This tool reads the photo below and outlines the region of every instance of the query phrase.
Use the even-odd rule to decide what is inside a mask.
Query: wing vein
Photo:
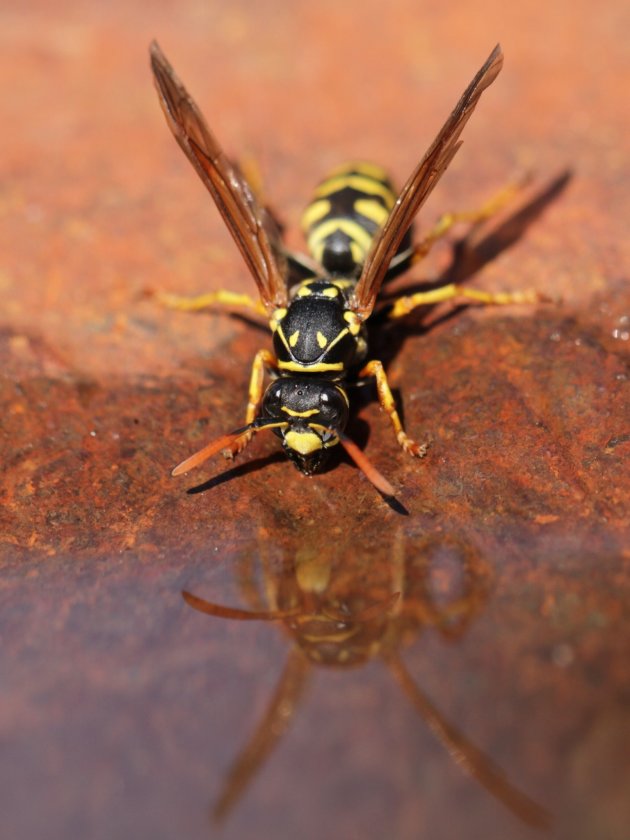
[[[459,138],[466,123],[472,114],[482,93],[496,78],[503,64],[503,54],[498,44],[464,92],[454,109],[422,159],[405,183],[387,220],[372,244],[355,291],[353,309],[363,319],[369,317],[390,264],[414,218],[449,165],[461,145]]]
[[[211,195],[256,282],[261,299],[268,311],[287,304],[286,261],[280,238],[280,230],[267,209],[258,202],[253,190],[237,168],[228,158],[207,125],[199,109],[177,76],[157,44],[153,42],[151,46],[151,64],[156,89],[169,128]]]

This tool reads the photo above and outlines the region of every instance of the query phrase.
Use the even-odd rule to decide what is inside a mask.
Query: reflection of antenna
[[[305,615],[305,609],[299,606],[286,610],[248,610],[220,605],[194,595],[187,591],[183,591],[182,596],[188,605],[201,612],[216,617],[242,621],[280,621]],[[350,619],[356,623],[372,621],[385,615],[400,598],[400,593],[396,592],[384,599],[366,605],[361,612],[355,612],[351,616],[332,606],[324,604],[319,611],[321,615],[339,622],[345,622]]]
[[[182,591],[182,595],[187,604],[193,608],[199,611],[212,616],[234,620],[240,620],[251,621],[255,620],[262,621],[276,621],[285,619],[300,615],[303,611],[301,607],[297,607],[289,610],[272,610],[268,611],[262,610],[256,611],[222,606],[198,597],[186,591]]]
[[[290,723],[305,686],[310,667],[310,663],[297,648],[293,648],[290,653],[276,690],[268,706],[265,714],[248,743],[228,772],[219,798],[213,809],[213,816],[218,821],[222,820],[238,800],[246,787],[283,735]]]
[[[428,726],[456,763],[513,813],[528,825],[539,828],[547,828],[550,824],[550,816],[548,812],[509,782],[502,770],[445,719],[425,694],[417,686],[401,660],[395,656],[389,655],[383,659],[401,687]]]

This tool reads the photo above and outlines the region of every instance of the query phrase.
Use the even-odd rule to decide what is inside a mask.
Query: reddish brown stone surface
[[[628,263],[628,16],[623,3],[449,3],[423,8],[415,2],[373,3],[209,4],[33,3],[0,11],[3,124],[0,159],[0,317],[2,506],[0,510],[0,834],[17,838],[203,838],[216,831],[207,814],[227,789],[235,798],[221,832],[225,838],[527,838],[541,813],[514,793],[517,788],[550,812],[550,836],[575,840],[628,837],[629,534]],[[204,442],[238,424],[243,412],[250,360],[267,337],[235,319],[164,312],[143,294],[152,287],[190,294],[222,287],[251,292],[252,283],[201,185],[168,134],[149,79],[147,45],[156,36],[230,152],[260,159],[270,199],[290,225],[290,243],[299,246],[298,216],[313,184],[332,166],[350,157],[373,158],[404,179],[494,42],[501,39],[507,64],[466,129],[464,147],[429,202],[424,218],[478,204],[515,173],[531,168],[537,176],[523,213],[483,236],[455,268],[470,283],[489,290],[534,287],[564,299],[561,306],[433,312],[376,341],[401,396],[408,432],[433,444],[423,463],[405,458],[375,404],[364,399],[350,431],[397,489],[407,517],[388,507],[359,472],[346,462],[306,480],[284,460],[273,438],[261,436],[230,470],[218,458],[197,474],[172,480],[168,469]],[[216,603],[246,608],[294,607],[351,625],[357,633],[340,647],[355,667],[326,668],[306,658],[306,636],[285,623],[240,622],[197,614],[183,603],[182,589]],[[434,738],[394,676],[399,661],[449,722],[508,774],[493,796],[461,770]],[[263,718],[287,660],[305,682],[290,726],[239,797],[227,774]],[[451,271],[452,247],[445,243],[413,275],[433,279]],[[291,703],[285,698],[273,727],[288,721]],[[552,184],[568,168],[573,176],[560,190]]]

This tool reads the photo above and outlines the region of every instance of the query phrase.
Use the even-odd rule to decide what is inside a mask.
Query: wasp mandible
[[[505,190],[475,213],[445,214],[418,244],[412,246],[410,232],[412,221],[461,146],[460,135],[485,89],[495,80],[503,65],[503,53],[497,44],[462,96],[436,137],[398,195],[382,168],[366,163],[353,163],[337,169],[320,184],[302,219],[311,256],[290,254],[282,245],[280,224],[261,202],[237,165],[227,158],[196,105],[155,42],[151,46],[151,65],[160,102],[170,129],[213,198],[256,282],[260,300],[222,290],[190,299],[162,294],[163,303],[178,309],[199,310],[218,304],[232,309],[243,306],[268,319],[273,337],[273,352],[261,348],[253,362],[244,425],[210,443],[173,469],[174,476],[188,471],[223,449],[228,458],[242,451],[255,433],[270,429],[281,438],[285,452],[303,474],[311,475],[322,467],[331,448],[340,444],[375,487],[388,498],[396,491],[345,433],[349,410],[348,386],[368,377],[375,378],[379,404],[388,415],[400,446],[411,455],[422,458],[427,448],[411,439],[403,428],[382,362],[369,358],[365,322],[373,312],[382,284],[420,258],[458,221],[478,222],[492,215],[506,200]],[[399,319],[417,307],[457,297],[482,303],[499,304],[535,302],[543,298],[533,291],[490,294],[454,284],[397,298],[387,316]],[[274,378],[264,389],[265,370]]]

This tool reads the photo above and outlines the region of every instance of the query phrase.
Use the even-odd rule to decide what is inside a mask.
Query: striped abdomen
[[[317,188],[312,201],[303,214],[302,225],[311,255],[332,275],[348,277],[359,276],[374,236],[383,225],[395,203],[397,195],[389,178],[382,168],[369,163],[353,162],[334,170]],[[399,252],[409,248],[410,234],[401,243]]]

